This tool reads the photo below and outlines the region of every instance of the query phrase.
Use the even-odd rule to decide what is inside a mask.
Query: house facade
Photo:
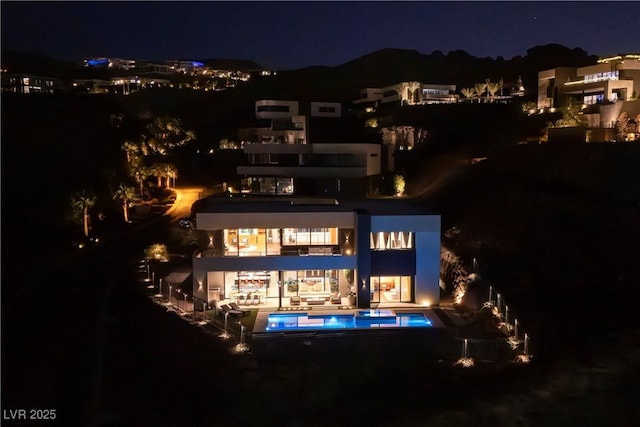
[[[341,104],[333,102],[312,102],[301,106],[298,101],[275,100],[260,100],[255,103],[255,116],[262,126],[239,129],[239,137],[243,142],[243,149],[247,157],[247,164],[237,167],[237,174],[242,177],[241,184],[242,192],[255,194],[288,196],[295,195],[319,195],[323,197],[360,196],[368,192],[372,178],[381,175],[382,144],[363,140],[359,134],[351,136],[339,129],[342,118]],[[335,134],[319,135],[320,130],[336,129]],[[316,127],[316,141],[312,141],[313,134],[310,130],[310,122]]]
[[[285,307],[294,304],[304,305],[337,303],[365,308],[404,303],[436,306],[440,300],[439,276],[440,264],[440,216],[429,213],[409,200],[396,199],[384,200],[340,201],[333,199],[268,198],[236,197],[212,197],[195,202],[192,209],[196,219],[196,229],[207,234],[209,245],[197,251],[193,258],[193,295],[201,300],[214,301],[242,299],[253,294],[262,306]]]
[[[23,94],[32,94],[36,93],[43,94],[53,94],[63,91],[64,86],[61,79],[54,77],[29,74],[8,74],[2,73],[2,91]]]
[[[631,54],[599,59],[597,64],[584,67],[559,67],[548,70],[540,71],[538,75],[538,98],[537,105],[539,109],[563,107],[572,99],[584,105],[589,105],[620,101],[627,101],[637,97],[640,93],[640,55]]]
[[[353,105],[370,106],[374,106],[377,104],[386,104],[395,102],[406,105],[443,104],[454,103],[458,101],[458,95],[456,95],[456,85],[429,84],[415,81],[409,81],[407,82],[402,82],[381,88],[366,88],[361,90],[360,98],[353,101]]]

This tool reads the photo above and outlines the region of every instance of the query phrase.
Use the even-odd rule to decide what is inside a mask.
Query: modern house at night
[[[538,98],[537,107],[540,109],[566,106],[569,99],[573,99],[582,104],[589,105],[606,102],[625,101],[640,95],[640,55],[622,55],[613,57],[600,59],[597,64],[583,67],[559,67],[538,72]]]
[[[362,132],[350,132],[341,126],[344,122],[341,104],[334,102],[312,102],[301,105],[299,101],[276,100],[260,100],[255,103],[255,126],[241,129],[238,136],[243,142],[243,149],[247,156],[247,164],[237,167],[237,173],[242,179],[242,191],[247,193],[291,196],[352,197],[365,195],[372,187],[372,180],[381,174],[383,166],[383,148],[379,134],[376,140]]]
[[[8,74],[2,73],[2,91],[23,94],[31,94],[35,93],[42,94],[52,94],[61,92],[64,86],[61,79],[54,77],[29,74]]]
[[[339,304],[365,308],[406,303],[412,303],[425,306],[440,304],[439,278],[440,262],[440,215],[425,212],[424,208],[407,199],[340,201],[333,199],[310,199],[275,197],[255,197],[236,195],[223,197],[214,196],[197,201],[191,209],[196,219],[196,229],[209,235],[208,247],[198,250],[193,257],[193,296],[208,301],[251,299],[263,307],[278,307]]]
[[[458,101],[458,95],[456,95],[456,85],[429,84],[413,81],[408,81],[395,84],[381,88],[366,88],[361,90],[360,98],[353,101],[353,105],[373,106],[379,104],[384,104],[396,102],[402,105],[446,104],[454,103]]]
[[[567,67],[560,67],[539,72],[537,108],[542,112],[547,109],[566,106],[571,101],[583,105],[582,111],[588,133],[587,142],[632,141],[638,140],[637,118],[640,114],[640,55],[634,54],[599,59],[597,64],[579,68]],[[617,126],[622,113],[631,119],[631,125],[628,129],[620,131]]]

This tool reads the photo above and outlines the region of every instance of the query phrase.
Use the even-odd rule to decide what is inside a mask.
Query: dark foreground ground
[[[477,258],[482,277],[500,290],[532,339],[533,363],[525,367],[504,366],[462,370],[412,351],[410,344],[385,349],[364,344],[346,349],[340,357],[319,350],[283,355],[277,363],[231,354],[228,344],[193,327],[149,300],[132,271],[131,262],[140,256],[146,244],[165,238],[161,221],[83,253],[75,254],[41,272],[36,266],[23,277],[2,277],[22,286],[2,303],[2,409],[56,409],[57,420],[33,425],[176,426],[261,425],[306,426],[351,425],[420,426],[640,426],[636,403],[640,390],[640,329],[637,319],[637,238],[640,234],[640,211],[636,204],[520,179],[483,165],[453,179],[425,201],[443,213],[443,229],[455,226],[462,232],[444,242],[465,259]],[[4,420],[2,425],[29,425],[23,421]],[[11,260],[3,253],[3,264]]]

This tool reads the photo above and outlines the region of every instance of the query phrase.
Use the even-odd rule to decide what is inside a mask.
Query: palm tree
[[[473,88],[464,88],[459,92],[467,99],[472,99],[475,94],[475,89]]]
[[[183,145],[192,140],[196,139],[196,133],[192,130],[185,130],[181,119],[168,116],[156,117],[152,122],[147,125],[146,130],[151,137],[148,141],[155,140],[150,146],[150,149],[165,155],[166,151]]]
[[[474,91],[478,99],[480,103],[482,95],[483,94],[486,88],[486,83],[476,83],[474,86]]]
[[[121,147],[124,152],[125,150],[127,160],[127,164],[130,166],[138,162],[140,155],[140,146],[133,142],[125,141]]]
[[[137,183],[138,183],[140,196],[142,197],[144,192],[144,188],[143,187],[145,179],[151,175],[152,175],[152,171],[147,167],[141,164],[137,164],[132,167],[130,171],[130,176],[134,178]]]
[[[166,167],[166,164],[158,163],[156,163],[151,166],[152,173],[156,176],[157,180],[157,186],[158,188],[162,187],[162,178],[167,176],[165,172]]]
[[[177,168],[172,164],[164,164],[165,167],[164,172],[167,179],[166,183],[168,187],[172,187],[171,186],[175,187],[175,180],[177,176]],[[170,184],[170,179],[173,179],[173,185]]]
[[[85,237],[88,237],[89,233],[89,214],[88,212],[91,207],[95,205],[96,197],[91,193],[84,189],[72,197],[72,207],[77,217],[82,217],[83,231]]]
[[[487,78],[486,85],[486,89],[490,98],[491,98],[492,100],[496,93],[501,87],[501,83],[497,82],[492,82],[488,79]]]
[[[135,188],[121,183],[117,190],[114,192],[113,197],[116,200],[121,200],[122,204],[124,216],[124,221],[129,222],[128,214],[128,210],[130,203],[136,201],[137,197]]]
[[[154,174],[157,178],[157,184],[158,188],[162,187],[162,178],[165,178],[165,187],[170,187],[170,178],[175,178],[177,171],[175,165],[166,163],[155,163],[151,168]]]

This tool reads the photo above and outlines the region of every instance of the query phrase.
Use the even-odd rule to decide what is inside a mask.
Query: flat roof
[[[418,199],[400,198],[393,197],[382,199],[355,199],[341,200],[322,198],[316,198],[265,196],[242,194],[227,195],[225,192],[224,195],[216,195],[198,200],[192,206],[192,213],[197,213],[274,212],[351,212],[361,210],[373,215],[439,215],[426,206],[424,201]]]

